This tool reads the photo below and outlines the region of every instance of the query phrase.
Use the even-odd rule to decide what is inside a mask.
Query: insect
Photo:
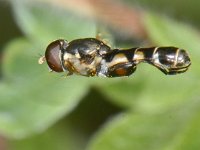
[[[89,77],[91,76],[114,77],[129,76],[135,72],[136,68],[139,63],[144,62],[148,63],[156,67],[160,70],[165,74],[170,75],[186,72],[191,64],[191,62],[188,54],[185,50],[174,47],[156,47],[142,48],[116,49],[112,49],[102,41],[95,38],[86,38],[82,39],[77,39],[69,42],[65,40],[61,39],[54,41],[47,46],[46,50],[45,55],[38,60],[41,65],[46,59],[46,61],[51,71],[58,72],[65,72],[69,75],[75,74]]]

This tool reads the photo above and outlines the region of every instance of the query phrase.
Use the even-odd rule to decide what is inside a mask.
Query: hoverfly
[[[158,47],[140,48],[116,49],[112,49],[102,41],[95,38],[85,38],[83,39],[77,39],[70,42],[65,40],[61,39],[54,41],[48,45],[46,49],[45,56],[41,57],[39,61],[40,61],[41,65],[46,59],[46,61],[51,71],[60,72],[65,72],[69,75],[75,74],[89,77],[91,76],[114,77],[129,76],[135,72],[137,65],[141,62],[145,62],[150,64],[156,67],[160,70],[165,74],[170,75],[186,72],[191,64],[191,62],[188,53],[184,50],[179,48],[173,47]]]

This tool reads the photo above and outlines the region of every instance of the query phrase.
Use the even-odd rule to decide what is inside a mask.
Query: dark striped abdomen
[[[159,69],[166,74],[174,74],[184,72],[187,70],[190,65],[191,64],[190,59],[186,51],[185,50],[174,47],[156,47],[152,48],[138,48],[135,53],[142,58],[140,62],[145,61],[153,65]]]
[[[146,62],[156,67],[164,73],[167,74],[175,74],[185,72],[191,64],[190,59],[186,51],[185,50],[174,47],[152,47],[148,48],[134,48],[121,50],[117,49],[113,50],[112,52],[106,55],[104,59],[107,69],[107,76],[113,77],[118,76],[128,76],[133,73],[136,69],[137,64],[141,62]]]

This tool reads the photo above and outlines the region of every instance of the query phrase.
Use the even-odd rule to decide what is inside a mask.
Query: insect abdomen
[[[186,51],[185,50],[174,47],[155,47],[151,48],[138,48],[135,53],[141,59],[137,58],[135,58],[142,62],[143,61],[147,62],[151,64],[159,69],[166,74],[175,74],[185,72],[191,64],[190,59]]]

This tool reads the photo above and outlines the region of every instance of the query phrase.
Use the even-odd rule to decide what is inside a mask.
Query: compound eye
[[[63,69],[61,64],[60,55],[63,42],[62,40],[57,40],[49,44],[47,48],[46,47],[45,57],[48,65],[51,70],[52,68],[52,71],[59,72],[63,72]]]

